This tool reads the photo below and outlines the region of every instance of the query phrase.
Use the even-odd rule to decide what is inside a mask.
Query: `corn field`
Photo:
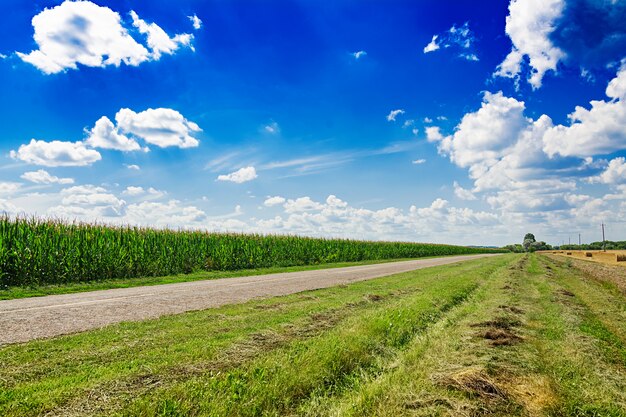
[[[116,227],[96,224],[66,223],[62,221],[0,217],[0,289],[12,286],[33,286],[91,281],[107,279],[170,275],[205,270],[232,270],[279,266],[293,266],[337,262],[407,258],[443,255],[479,253],[489,251],[485,249],[445,245],[396,242],[378,242],[335,239],[320,239],[292,236],[213,233],[201,231],[176,231],[124,226]]]

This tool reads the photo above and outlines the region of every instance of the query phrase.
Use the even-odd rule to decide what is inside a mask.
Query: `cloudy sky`
[[[527,231],[551,243],[600,240],[600,223],[607,223],[607,239],[626,240],[626,0],[483,0],[478,8],[475,0],[318,1],[156,0],[36,1],[8,0],[0,21],[0,211],[76,220],[234,231],[495,245],[519,242]]]

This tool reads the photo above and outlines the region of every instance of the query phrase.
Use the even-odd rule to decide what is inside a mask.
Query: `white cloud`
[[[141,170],[140,166],[139,166],[135,164],[125,164],[126,168],[131,169],[129,170],[134,170],[138,171]]]
[[[160,27],[154,23],[148,23],[140,18],[133,10],[130,14],[133,21],[133,26],[137,28],[139,32],[147,36],[147,44],[151,51],[150,58],[158,61],[163,53],[172,55],[176,50],[182,46],[186,46],[194,49],[190,42],[193,40],[193,35],[189,34],[177,34],[172,38]]]
[[[402,127],[405,128],[407,128],[415,124],[415,120],[411,119],[406,119],[408,120],[405,120]]]
[[[143,187],[137,186],[128,186],[123,192],[123,194],[131,196],[135,196],[144,194],[145,191],[144,191]]]
[[[397,110],[392,110],[387,116],[387,121],[391,121],[395,122],[398,115],[401,115],[405,113],[406,112],[402,109],[395,109]]]
[[[242,183],[247,182],[253,180],[258,177],[256,170],[253,166],[248,166],[231,173],[223,175],[219,175],[217,178],[218,181],[228,181],[238,183]]]
[[[199,30],[202,26],[202,20],[195,14],[192,16],[188,16],[188,17],[192,23],[193,27],[195,30]]]
[[[426,135],[428,142],[438,142],[444,139],[444,137],[441,132],[439,127],[437,126],[430,126],[425,129]]]
[[[142,139],[146,142],[162,148],[175,146],[181,148],[188,148],[199,146],[199,141],[191,135],[202,131],[197,124],[186,119],[182,114],[175,110],[167,108],[148,109],[138,113],[124,107],[118,111],[115,117],[118,132],[129,134]]]
[[[273,122],[269,124],[264,126],[263,130],[268,133],[273,134],[281,133],[280,132],[280,128],[278,124],[279,123]]]
[[[5,54],[0,53],[0,59],[6,59],[8,56]]]
[[[27,172],[21,175],[21,178],[34,183],[45,184],[70,184],[74,183],[74,179],[70,178],[61,178],[52,175],[46,171],[42,169],[35,171]]]
[[[279,196],[272,196],[274,197],[269,197],[264,201],[264,205],[268,207],[270,207],[283,204],[287,200],[283,197]]]
[[[477,199],[475,195],[473,194],[471,190],[468,190],[461,187],[458,183],[459,182],[454,181],[453,185],[454,189],[454,193],[459,199],[464,200],[470,201],[475,200]]]
[[[33,65],[46,74],[58,73],[70,69],[77,69],[79,64],[91,67],[119,66],[123,63],[132,66],[136,66],[146,61],[159,59],[161,53],[172,53],[181,45],[190,46],[191,36],[187,34],[177,35],[171,38],[159,27],[155,24],[139,27],[148,33],[148,46],[152,49],[152,53],[143,45],[135,40],[124,26],[119,14],[107,7],[97,5],[89,1],[66,1],[56,7],[45,9],[33,18],[34,39],[39,48],[27,54],[18,52],[17,55],[24,61]],[[140,21],[137,16],[136,25]]]
[[[290,199],[285,202],[284,207],[286,213],[297,213],[309,211],[314,210],[321,210],[323,207],[323,205],[317,202],[313,201],[310,197],[306,196],[294,200]]]
[[[41,140],[32,139],[29,144],[21,145],[17,151],[10,151],[10,157],[32,164],[51,167],[66,166],[85,166],[90,165],[102,158],[98,151],[92,149],[88,149],[83,142],[72,142],[54,141],[48,142]]]
[[[525,104],[513,98],[506,97],[500,92],[494,94],[485,92],[481,108],[477,112],[467,114],[463,117],[454,134],[443,139],[433,133],[431,141],[435,140],[440,141],[440,150],[450,155],[450,159],[460,167],[467,167],[482,162],[488,163],[494,162],[503,155],[504,150],[516,142],[520,133],[528,124],[523,114]]]
[[[593,155],[606,154],[626,149],[626,67],[622,67],[616,76],[607,86],[606,93],[612,101],[592,100],[590,110],[577,106],[569,116],[571,122],[569,126],[558,125],[549,130],[544,137],[544,151],[551,157],[555,155],[585,157]]]
[[[147,195],[153,198],[158,198],[163,196],[167,193],[156,189],[152,187],[145,189],[140,186],[128,186],[122,193],[122,194],[135,197],[143,195]]]
[[[441,48],[440,47],[438,43],[437,44],[438,35],[433,35],[433,36],[430,42],[424,47],[423,52],[426,53],[432,52],[437,50]]]
[[[422,164],[426,162],[426,159],[417,159],[412,161],[412,164],[418,165]]]
[[[362,50],[357,51],[350,54],[357,60],[367,55],[367,52]]]
[[[626,158],[622,157],[618,157],[610,161],[606,169],[598,176],[590,178],[590,182],[595,183],[613,184],[622,182],[626,182]]]
[[[462,53],[458,56],[469,61],[477,62],[479,59],[477,55],[473,53]]]
[[[419,131],[419,129],[415,128],[412,129],[412,134],[416,136],[418,135]]]
[[[555,27],[555,22],[561,17],[565,4],[565,0],[511,0],[509,7],[509,14],[506,19],[506,26],[505,31],[513,43],[512,50],[498,67],[494,75],[512,78],[518,77],[521,71],[521,65],[524,55],[528,57],[530,66],[532,70],[528,80],[534,89],[541,87],[543,77],[547,71],[556,71],[558,62],[566,56],[564,52],[552,43],[550,36]]]
[[[438,50],[451,48],[461,52],[457,56],[470,61],[478,61],[479,59],[476,53],[472,51],[475,40],[474,36],[467,22],[458,28],[455,24],[448,30],[441,34],[433,36],[431,40],[423,49],[423,53],[430,53]]]
[[[423,119],[424,123],[427,123],[428,124],[433,122],[433,119],[429,118],[430,117],[426,117]]]
[[[0,195],[8,195],[12,194],[16,192],[20,189],[22,185],[21,183],[11,182],[4,182],[0,181]]]
[[[74,186],[61,190],[61,194],[65,195],[78,194],[85,194],[104,193],[108,191],[105,188],[89,184],[84,185]]]
[[[110,149],[124,151],[136,151],[142,149],[135,140],[129,138],[124,135],[120,134],[114,125],[106,116],[102,116],[95,124],[89,133],[86,143],[90,146],[96,148]]]

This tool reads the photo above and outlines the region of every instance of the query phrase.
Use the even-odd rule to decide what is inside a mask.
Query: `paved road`
[[[494,254],[457,256],[348,267],[222,279],[88,292],[13,300],[0,301],[0,345],[50,337],[93,329],[120,322],[145,320],[161,316],[243,302],[256,298],[266,298],[365,280],[428,267],[453,263]]]

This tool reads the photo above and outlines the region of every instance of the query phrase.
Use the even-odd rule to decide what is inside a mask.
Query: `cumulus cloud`
[[[402,109],[395,109],[397,110],[392,110],[387,116],[387,121],[395,122],[396,121],[396,117],[399,115],[405,114],[405,111]]]
[[[475,195],[473,194],[471,190],[468,190],[461,187],[458,183],[459,182],[454,181],[453,185],[454,189],[454,193],[459,199],[468,201],[475,200],[477,199]]]
[[[509,7],[509,14],[506,19],[506,25],[505,30],[513,45],[511,51],[497,69],[494,75],[512,78],[518,77],[522,69],[522,62],[524,57],[528,57],[531,72],[528,80],[534,89],[541,87],[544,74],[548,71],[556,71],[557,65],[566,55],[561,49],[554,45],[550,37],[555,28],[557,19],[561,17],[565,3],[565,0],[511,0]]]
[[[140,33],[146,35],[147,39],[147,44],[151,51],[150,58],[155,60],[159,60],[162,54],[172,54],[183,45],[195,50],[191,44],[193,38],[193,34],[178,34],[171,38],[161,27],[154,23],[148,23],[139,17],[136,12],[132,11],[130,13],[133,22],[133,26],[137,28]]]
[[[439,127],[437,126],[430,126],[425,129],[427,140],[430,142],[437,142],[441,141],[444,137],[441,132]]]
[[[0,195],[7,195],[12,194],[19,190],[21,188],[22,184],[14,182],[8,182],[0,181]]]
[[[558,125],[549,130],[543,139],[544,143],[544,151],[550,156],[558,155],[584,157],[601,154],[609,154],[626,148],[626,67],[622,67],[614,79],[610,81],[606,89],[606,95],[611,99],[610,101],[592,100],[590,110],[579,106],[568,116],[571,122],[569,126]]]
[[[34,183],[43,184],[70,184],[74,183],[74,179],[70,178],[61,178],[52,175],[46,171],[42,169],[35,171],[27,172],[21,175],[21,178]]]
[[[426,162],[426,159],[417,159],[412,161],[412,164],[418,165],[422,164]]]
[[[443,139],[436,137],[441,141],[440,149],[449,155],[452,162],[461,167],[468,167],[477,163],[494,161],[503,155],[503,151],[515,143],[522,129],[526,128],[527,122],[523,114],[525,104],[513,98],[506,97],[500,92],[493,94],[485,91],[482,106],[478,111],[466,114],[462,119],[454,134]]]
[[[192,23],[193,27],[195,30],[199,30],[202,26],[202,20],[195,14],[192,16],[188,16],[188,17]]]
[[[144,196],[146,195],[154,198],[158,198],[163,196],[167,193],[158,190],[152,187],[145,189],[140,186],[128,186],[122,193],[122,194],[135,197],[138,196]]]
[[[162,53],[173,53],[180,45],[191,46],[192,35],[186,34],[177,35],[171,38],[156,24],[147,24],[132,11],[133,19],[140,32],[146,33],[148,38],[147,47],[137,41],[132,37],[118,13],[107,7],[97,5],[89,1],[71,1],[67,0],[58,6],[44,10],[33,17],[34,39],[39,48],[28,53],[17,52],[18,57],[47,74],[59,73],[68,69],[77,69],[79,64],[91,67],[119,66],[123,63],[133,67],[150,60],[158,60]]]
[[[626,158],[622,157],[618,157],[610,161],[608,165],[604,171],[600,175],[590,178],[590,182],[595,183],[613,184],[622,182],[626,182]]]
[[[467,22],[458,28],[455,24],[448,30],[441,34],[433,35],[431,40],[423,49],[423,53],[431,53],[442,49],[449,49],[457,51],[459,57],[471,61],[478,61],[479,59],[477,55],[473,50],[475,38],[469,27],[469,23]]]
[[[274,197],[269,197],[264,201],[264,205],[268,207],[270,207],[283,204],[287,200],[283,197],[279,196],[272,196]]]
[[[127,169],[138,171],[141,170],[140,166],[139,166],[135,164],[124,164],[124,167],[125,165]]]
[[[238,183],[242,183],[250,181],[256,179],[258,176],[255,167],[249,166],[240,169],[234,172],[227,174],[219,175],[217,178],[218,181],[226,181]]]
[[[89,133],[86,143],[90,146],[96,148],[110,149],[124,151],[136,151],[142,149],[135,140],[120,134],[115,126],[106,116],[102,116],[95,124]]]
[[[355,60],[358,60],[363,57],[367,55],[367,52],[362,50],[361,50],[351,53]]]
[[[14,159],[20,160],[30,164],[39,165],[50,167],[69,166],[85,166],[90,165],[100,160],[101,156],[99,152],[92,149],[88,149],[83,142],[74,142],[54,141],[48,142],[41,140],[32,139],[29,144],[21,145],[17,151],[11,151],[10,156]]]
[[[195,123],[186,119],[182,114],[175,110],[167,108],[148,109],[144,111],[137,113],[127,108],[123,108],[117,112],[115,118],[117,131],[126,134],[139,138],[150,144],[163,148],[168,147],[190,148],[199,146],[199,141],[191,135],[202,131],[199,126]]]

